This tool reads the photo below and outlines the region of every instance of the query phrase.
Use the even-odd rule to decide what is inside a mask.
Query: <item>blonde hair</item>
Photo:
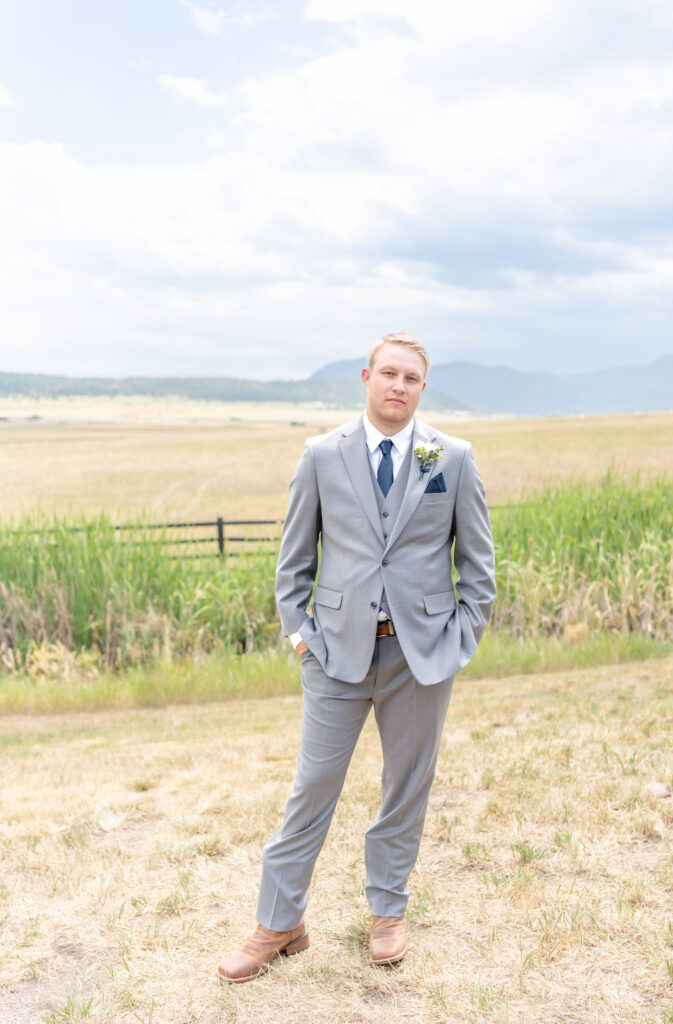
[[[420,342],[408,333],[402,332],[395,332],[384,335],[381,339],[374,343],[369,352],[368,357],[367,366],[370,372],[372,371],[376,357],[379,351],[384,344],[398,344],[416,353],[423,360],[425,367],[424,377],[426,376],[430,365],[429,358],[426,350]]]

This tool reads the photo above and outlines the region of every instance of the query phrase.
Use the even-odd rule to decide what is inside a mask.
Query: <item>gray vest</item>
[[[385,539],[389,537],[401,508],[407,486],[412,458],[413,443],[410,443],[401,465],[395,475],[393,483],[387,496],[383,495],[369,460],[372,481],[382,527],[382,531]],[[381,600],[381,610],[390,618],[390,614],[384,589]]]

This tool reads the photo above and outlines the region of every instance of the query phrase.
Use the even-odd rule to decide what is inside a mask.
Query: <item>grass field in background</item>
[[[590,483],[575,481],[548,488],[516,505],[495,511],[492,518],[495,545],[498,595],[492,623],[494,628],[524,639],[561,634],[582,627],[588,633],[607,631],[642,634],[652,638],[673,639],[673,477],[642,481],[637,478],[627,480],[609,472],[604,478]]]
[[[306,918],[312,941],[307,952],[274,965],[269,976],[251,985],[220,988],[216,979],[217,960],[244,941],[253,927],[262,845],[278,826],[295,768],[301,717],[300,696],[146,710],[0,717],[0,757],[4,818],[0,836],[0,1019],[3,1024],[253,1024],[354,1024],[497,1024],[665,1024],[673,1019],[672,799],[657,798],[649,787],[673,783],[671,659],[605,668],[494,680],[458,679],[446,726],[408,910],[409,953],[398,969],[375,969],[368,964],[362,835],[376,815],[380,797],[381,749],[372,719],[365,725],[313,884]]]
[[[58,706],[58,681],[85,680],[84,706],[109,703],[116,692],[120,703],[188,698],[190,687],[224,697],[230,686],[189,679],[189,663],[219,665],[206,678],[230,680],[235,651],[270,651],[268,687],[282,693],[287,683],[273,597],[273,553],[259,560],[176,560],[149,534],[134,548],[109,529],[110,522],[177,517],[283,517],[288,481],[307,435],[331,428],[348,413],[285,406],[224,406],[168,400],[93,401],[80,399],[39,404],[33,413],[28,399],[0,411],[10,416],[0,427],[0,477],[3,482],[0,525],[0,672],[19,668],[28,678],[3,683],[5,699],[14,707],[20,691],[27,705]],[[491,504],[524,502],[517,508],[495,507],[492,516],[497,549],[499,595],[492,630],[470,672],[489,674],[578,666],[662,653],[671,642],[672,594],[673,418],[673,414],[538,420],[467,420],[436,425],[472,440]],[[111,673],[132,668],[136,674],[124,683]],[[161,698],[160,677],[176,688]],[[74,533],[68,527],[93,523],[98,526]],[[74,700],[62,689],[63,707]]]
[[[24,673],[33,683],[5,689],[5,706],[20,707],[20,694],[30,706],[30,686],[40,688],[42,706],[67,706],[72,698],[52,684],[58,679],[89,680],[83,691],[84,707],[110,703],[116,690],[119,703],[157,701],[156,673],[112,686],[106,672],[159,666],[167,678],[163,700],[189,699],[192,684],[206,697],[230,696],[229,689],[192,681],[189,666],[212,656],[221,667],[236,662],[236,654],[283,651],[274,599],[275,552],[219,560],[178,558],[152,534],[140,530],[117,533],[102,521],[36,526],[28,520],[19,528],[0,527],[0,671]],[[673,479],[627,482],[610,473],[600,481],[563,484],[531,496],[520,505],[495,510],[492,517],[496,556],[498,597],[487,641],[470,671],[484,675],[616,661],[666,652],[673,641]],[[284,692],[288,673],[282,656],[266,661],[270,677],[281,666],[281,683],[268,682],[269,692]],[[233,670],[239,682],[246,669]]]
[[[161,521],[186,518],[276,518],[285,515],[288,482],[303,449],[306,436],[333,428],[357,413],[274,406],[212,406],[208,403],[134,402],[96,402],[84,400],[63,401],[48,410],[36,403],[21,406],[26,416],[33,407],[52,417],[42,422],[15,418],[16,409],[4,410],[11,418],[0,426],[1,520],[7,521],[36,511],[68,517],[105,515],[113,521],[135,520],[139,515]],[[572,477],[600,478],[611,466],[628,476],[637,471],[645,478],[661,474],[673,476],[673,413],[556,419],[447,420],[434,414],[427,417],[434,426],[471,441],[492,504],[515,500],[534,489]]]
[[[223,652],[187,659],[157,662],[153,667],[135,666],[118,673],[102,669],[91,659],[76,657],[66,649],[58,646],[40,652],[30,664],[27,672],[12,672],[0,676],[0,713],[41,713],[59,711],[91,711],[108,708],[160,707],[171,704],[200,704],[241,698],[252,699],[295,695],[300,692],[300,661],[287,644],[278,649],[269,649],[240,656]],[[562,639],[546,638],[522,642],[489,630],[485,635],[474,658],[460,674],[460,680],[498,679],[516,675],[575,670],[584,667],[619,665],[629,662],[669,658],[673,645],[637,634],[603,634],[568,643]]]
[[[340,413],[292,426],[287,409],[275,422],[188,422],[195,409],[155,424],[136,406],[122,423],[1,423],[0,634],[0,770],[3,812],[0,835],[0,1023],[51,1024],[354,1024],[671,1024],[673,1020],[673,801],[665,796],[673,783],[671,653],[673,574],[673,415],[449,424],[448,430],[473,441],[492,504],[526,498],[522,506],[493,511],[500,594],[492,627],[454,689],[408,909],[409,955],[396,970],[369,967],[362,838],[380,802],[381,749],[372,720],[363,731],[313,883],[307,916],[312,946],[300,956],[273,965],[269,976],[250,986],[221,987],[215,977],[219,957],[240,946],[253,927],[262,845],[278,826],[294,773],[301,718],[298,658],[279,639],[273,595],[274,559],[179,561],[147,535],[131,546],[108,524],[139,517],[283,516],[288,479],[306,436],[341,421]]]

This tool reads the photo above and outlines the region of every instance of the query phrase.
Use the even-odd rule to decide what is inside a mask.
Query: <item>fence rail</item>
[[[282,527],[285,519],[227,519],[220,516],[212,520],[184,521],[161,523],[137,523],[111,524],[109,528],[120,534],[125,532],[166,531],[182,530],[186,531],[211,530],[211,534],[177,537],[167,536],[159,538],[157,543],[179,547],[201,545],[215,545],[216,550],[199,550],[191,554],[181,553],[179,557],[186,558],[211,557],[214,553],[221,557],[232,557],[251,552],[254,544],[254,550],[259,550],[259,546],[273,543],[277,544],[280,540],[280,528],[274,533],[247,532],[239,528]],[[496,511],[530,503],[522,502],[514,505],[488,505],[489,511]],[[81,525],[70,527],[73,531],[86,531],[95,527],[95,523],[90,526]],[[233,551],[227,550],[229,545],[236,545],[239,550]],[[234,535],[227,531],[233,527],[238,529]]]
[[[215,545],[218,558],[229,557],[245,553],[246,548],[254,546],[257,551],[261,544],[278,543],[281,531],[260,533],[259,527],[282,527],[283,519],[229,519],[219,516],[213,520],[186,521],[151,524],[123,524],[115,526],[115,530],[121,531],[138,529],[167,531],[182,530],[210,530],[212,534],[203,536],[197,535],[175,538],[168,536],[161,538],[161,542],[170,546]],[[213,552],[200,550],[189,555],[182,554],[179,556],[197,558],[210,556]],[[228,550],[229,545],[236,545],[237,551]],[[235,527],[236,533],[228,532]]]
[[[107,528],[119,534],[136,532],[181,530],[185,531],[210,530],[211,534],[203,536],[196,534],[181,537],[163,536],[158,538],[157,543],[171,546],[215,545],[215,551],[200,551],[190,554],[180,554],[180,557],[189,558],[209,557],[216,553],[219,557],[232,557],[245,552],[245,545],[250,551],[253,544],[258,551],[260,544],[278,543],[280,539],[280,530],[270,533],[249,532],[240,528],[251,527],[256,528],[266,526],[282,527],[284,519],[227,519],[219,517],[213,520],[185,521],[161,523],[138,523],[110,524]],[[74,532],[85,532],[96,528],[96,523],[68,527]],[[230,543],[237,546],[241,549],[237,551],[227,550]],[[238,528],[234,535],[227,531],[232,527]],[[125,540],[125,543],[143,543],[143,541]],[[45,532],[52,533],[58,532],[53,527]],[[43,530],[34,530],[36,534]]]

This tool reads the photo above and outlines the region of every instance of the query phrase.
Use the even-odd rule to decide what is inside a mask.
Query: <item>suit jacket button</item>
[[[374,601],[371,601],[370,603],[370,607],[374,609],[378,607],[378,603]]]
[[[382,565],[384,566],[388,566],[389,562],[387,559],[385,559],[382,561]]]
[[[382,514],[383,518],[387,518],[389,515],[389,513],[387,512],[383,512]]]

